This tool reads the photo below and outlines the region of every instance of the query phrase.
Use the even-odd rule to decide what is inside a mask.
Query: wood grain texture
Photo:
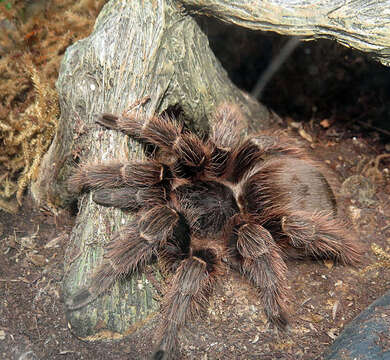
[[[301,37],[306,40],[321,38],[335,39],[342,44],[369,53],[384,65],[390,66],[390,2],[386,0],[322,0],[318,1],[296,0],[266,0],[262,1],[254,0],[179,0],[190,12],[215,17],[225,22],[234,24],[255,30],[272,31],[285,35]]]

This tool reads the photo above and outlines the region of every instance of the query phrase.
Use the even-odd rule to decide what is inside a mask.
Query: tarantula
[[[224,104],[218,108],[213,118],[209,135],[205,140],[190,131],[172,117],[146,117],[129,113],[119,116],[104,113],[96,122],[109,129],[119,130],[139,140],[156,146],[160,153],[152,159],[126,163],[82,164],[71,178],[71,186],[79,191],[94,189],[93,200],[101,205],[118,207],[135,213],[134,220],[118,232],[107,246],[102,265],[93,275],[91,285],[74,296],[67,304],[69,309],[77,309],[92,301],[120,277],[141,269],[157,256],[166,269],[173,273],[170,284],[162,300],[162,318],[157,333],[157,349],[153,355],[154,359],[173,358],[178,350],[178,331],[207,306],[208,298],[216,282],[222,277],[229,266],[238,271],[258,290],[268,319],[281,329],[288,323],[288,295],[287,268],[284,259],[288,257],[307,256],[318,258],[332,258],[344,264],[358,264],[362,250],[354,235],[337,214],[335,197],[329,182],[329,171],[291,138],[280,132],[262,132],[241,139],[241,115],[238,106]]]

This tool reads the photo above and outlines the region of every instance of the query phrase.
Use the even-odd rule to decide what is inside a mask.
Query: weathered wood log
[[[90,36],[68,48],[64,57],[57,85],[61,108],[61,118],[55,139],[41,166],[41,174],[32,188],[33,195],[38,202],[45,202],[55,207],[68,205],[77,198],[67,188],[66,181],[74,168],[76,160],[87,161],[134,158],[140,156],[140,146],[122,134],[114,131],[108,131],[95,124],[96,116],[104,112],[120,114],[132,104],[146,96],[152,98],[144,107],[147,114],[160,113],[170,107],[179,106],[188,119],[194,119],[193,128],[207,128],[207,118],[218,104],[226,101],[239,104],[249,119],[260,119],[263,128],[270,124],[273,115],[234,86],[208,46],[208,40],[192,17],[184,14],[181,7],[169,0],[144,1],[112,0],[103,9]],[[76,335],[87,340],[114,338],[119,338],[130,333],[154,314],[158,307],[154,299],[154,288],[143,274],[116,284],[111,291],[79,311],[68,312],[69,326]],[[65,275],[63,283],[65,301],[82,286],[88,283],[89,276],[101,261],[104,245],[110,238],[129,218],[119,210],[104,208],[93,203],[89,193],[81,196],[76,224],[71,234],[65,261]]]
[[[187,9],[198,14],[214,17],[228,23],[234,24],[255,30],[272,31],[285,35],[301,37],[306,40],[321,38],[335,39],[342,44],[369,53],[386,66],[390,66],[390,17],[389,2],[385,0],[356,0],[352,1],[336,0],[309,1],[305,0],[287,1],[266,0],[262,1],[252,0],[212,0],[179,0]]]

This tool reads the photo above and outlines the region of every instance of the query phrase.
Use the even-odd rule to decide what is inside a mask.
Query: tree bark
[[[192,17],[184,14],[183,9],[170,0],[137,1],[111,0],[103,9],[90,36],[67,49],[63,60],[57,85],[61,108],[61,116],[56,136],[42,163],[40,176],[32,187],[32,194],[38,203],[47,203],[53,207],[66,206],[75,201],[75,195],[68,191],[66,183],[77,162],[117,159],[127,160],[142,157],[140,145],[120,133],[106,130],[94,123],[96,116],[104,112],[120,114],[132,104],[146,96],[152,99],[143,107],[148,115],[161,112],[172,106],[179,106],[188,118],[193,120],[192,127],[207,129],[207,119],[220,102],[232,102],[240,105],[252,126],[257,118],[263,127],[269,126],[273,117],[271,113],[233,85],[208,46],[208,40]],[[67,314],[69,325],[75,335],[87,340],[120,338],[129,334],[152,317],[158,308],[155,298],[155,290],[143,273],[125,281],[117,282],[112,290],[84,308]],[[116,209],[103,208],[92,201],[91,194],[87,193],[79,198],[79,211],[66,254],[63,287],[65,300],[88,282],[88,278],[101,261],[104,244],[108,242],[113,233],[129,220],[129,216]]]
[[[301,37],[306,40],[321,38],[335,39],[341,44],[369,53],[384,65],[390,66],[390,17],[389,2],[385,0],[323,0],[319,1],[297,0],[292,1],[278,0],[234,0],[179,0],[191,12],[217,18],[225,22],[255,30],[272,31],[285,35]]]

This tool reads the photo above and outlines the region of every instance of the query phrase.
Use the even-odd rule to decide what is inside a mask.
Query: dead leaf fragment
[[[335,320],[339,306],[340,303],[337,299],[333,306],[332,311],[332,316],[333,320]]]
[[[23,248],[34,249],[36,246],[36,244],[34,240],[34,237],[24,237],[18,240],[19,239],[15,240],[20,243],[20,244]]]
[[[328,336],[333,340],[337,338],[338,336],[338,329],[336,328],[331,328],[327,333]]]
[[[315,314],[311,315],[312,320],[314,323],[318,323],[322,321],[323,320],[323,316],[322,316],[318,314]]]
[[[330,127],[331,125],[331,124],[328,119],[325,119],[321,121],[320,124],[324,129],[325,127],[325,129]]]
[[[28,259],[35,265],[40,267],[45,265],[46,263],[46,258],[43,256],[42,255],[29,253],[28,255]]]
[[[308,133],[302,128],[301,127],[298,131],[299,135],[306,140],[312,143],[313,141],[313,140],[312,136]]]
[[[60,234],[60,235],[53,239],[48,242],[44,247],[46,248],[50,248],[59,247],[62,240],[66,239],[68,236],[68,234],[64,232]]]
[[[324,264],[328,269],[332,269],[332,268],[334,265],[334,261],[330,259],[326,259],[325,261],[324,259]]]
[[[322,321],[324,317],[318,314],[311,314],[308,316],[300,316],[300,320],[301,319],[310,323],[311,322],[318,323]]]

